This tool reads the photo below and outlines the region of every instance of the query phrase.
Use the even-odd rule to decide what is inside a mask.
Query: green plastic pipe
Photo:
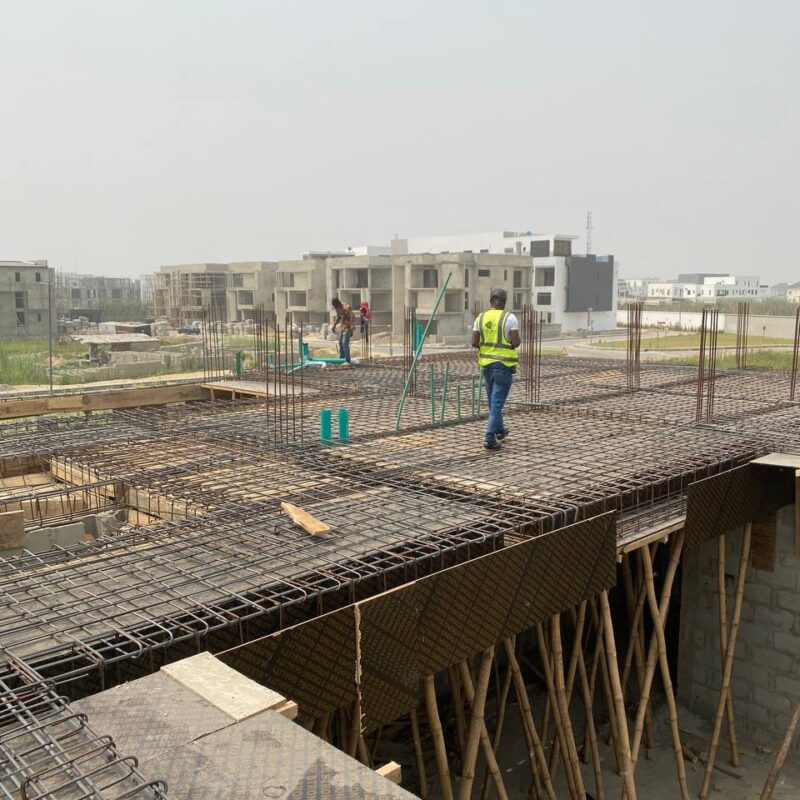
[[[456,391],[456,410],[457,418],[460,419],[461,417],[461,386],[457,384]]]
[[[471,378],[471,414],[473,417],[476,416],[476,402],[475,404],[476,396],[476,376],[472,375]]]
[[[341,443],[345,443],[349,442],[349,422],[348,411],[345,407],[338,410],[338,437]]]
[[[430,390],[431,408],[431,423],[435,425],[436,417],[435,385],[435,379],[434,366],[430,364],[429,373]]]
[[[332,411],[329,409],[322,409],[320,412],[320,439],[324,442],[330,442],[332,438]]]
[[[403,388],[396,417],[395,431],[399,430],[405,401],[422,349],[422,345],[431,325],[443,297],[448,284],[452,276],[452,271],[446,278],[438,295],[433,309],[430,315],[424,330],[422,338],[415,352],[414,358]]]
[[[445,419],[445,414],[446,402],[448,387],[448,383],[450,364],[446,362],[443,379],[442,397],[440,413],[440,422],[443,423]]]

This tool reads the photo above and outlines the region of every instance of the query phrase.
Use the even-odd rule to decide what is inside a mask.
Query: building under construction
[[[657,797],[641,787],[654,748],[674,752],[674,770],[662,797],[708,797],[719,768],[736,771],[743,742],[756,738],[778,748],[800,695],[800,547],[793,510],[800,465],[800,412],[795,396],[796,368],[787,373],[746,367],[746,335],[738,349],[740,369],[717,370],[714,320],[705,324],[698,367],[640,363],[640,315],[633,309],[626,360],[541,357],[541,319],[524,315],[522,363],[506,409],[510,436],[499,454],[481,449],[486,405],[472,354],[419,355],[409,314],[404,355],[380,360],[365,350],[359,367],[340,367],[308,356],[297,334],[257,318],[251,369],[232,378],[224,369],[223,342],[205,336],[206,379],[203,383],[132,391],[7,400],[0,407],[0,764],[0,798],[151,798],[356,796],[511,797],[506,755],[515,731],[526,755],[521,771],[532,798]],[[680,717],[686,708],[711,720],[699,770],[694,770]],[[233,674],[256,709],[242,714],[209,699],[208,683],[224,684]]]

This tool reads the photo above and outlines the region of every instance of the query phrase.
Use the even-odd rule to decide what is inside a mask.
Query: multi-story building
[[[180,265],[162,266],[159,272],[155,274],[153,291],[154,307],[156,317],[164,317],[176,324],[183,325],[202,318],[204,310],[213,305],[217,318],[221,321],[227,321],[227,305],[228,265],[219,263],[199,263]]]
[[[331,319],[330,307],[326,290],[326,257],[308,257],[297,260],[278,261],[275,273],[275,313],[280,324],[290,313],[293,324],[319,325]]]
[[[49,268],[46,259],[35,261],[0,261],[0,338],[47,337],[50,331],[56,332],[56,299],[55,270]]]
[[[58,288],[58,299],[57,304],[59,313],[65,315],[71,310],[95,309],[102,305],[112,304],[118,302],[141,302],[141,283],[139,279],[120,277],[111,277],[74,273],[59,273],[57,278]]]
[[[543,314],[546,322],[558,325],[563,332],[574,332],[582,330],[609,330],[616,327],[617,292],[616,287],[617,274],[614,256],[578,255],[572,253],[572,242],[579,237],[564,234],[544,235],[529,232],[498,231],[485,233],[392,240],[392,250],[413,253],[454,253],[495,254],[523,256],[532,260],[534,275],[531,300],[535,309]]]
[[[440,341],[464,337],[468,332],[477,310],[487,305],[491,287],[501,287],[507,290],[509,300],[508,307],[518,311],[531,302],[532,259],[522,256],[466,253],[450,253],[444,254],[417,253],[401,255],[358,256],[328,259],[326,271],[328,306],[335,295],[356,309],[362,300],[369,302],[372,313],[373,332],[402,331],[405,307],[415,307],[420,322],[426,323],[448,274],[450,279],[429,333]]]
[[[256,307],[262,305],[268,314],[275,312],[275,291],[278,262],[270,262],[256,261],[254,262],[236,262],[228,264],[227,301],[227,317],[230,322],[253,319]]]

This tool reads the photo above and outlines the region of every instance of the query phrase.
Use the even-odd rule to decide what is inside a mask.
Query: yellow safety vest
[[[478,357],[479,366],[484,367],[491,363],[498,362],[512,368],[518,366],[519,360],[517,352],[505,335],[505,326],[510,312],[499,309],[491,309],[480,314],[477,321],[477,326],[480,333],[480,343]]]

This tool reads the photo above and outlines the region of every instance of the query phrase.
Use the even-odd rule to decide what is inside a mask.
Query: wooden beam
[[[293,504],[286,502],[282,502],[281,507],[284,512],[288,514],[293,521],[312,535],[318,535],[331,532],[330,526],[322,522],[301,508]]]
[[[395,784],[399,785],[401,782],[401,765],[393,761],[379,767],[375,770],[378,774]]]
[[[77,394],[6,400],[0,402],[0,420],[49,414],[132,408],[136,407],[205,400],[209,399],[208,389],[196,384],[177,384],[179,385],[133,389],[89,392]]]

